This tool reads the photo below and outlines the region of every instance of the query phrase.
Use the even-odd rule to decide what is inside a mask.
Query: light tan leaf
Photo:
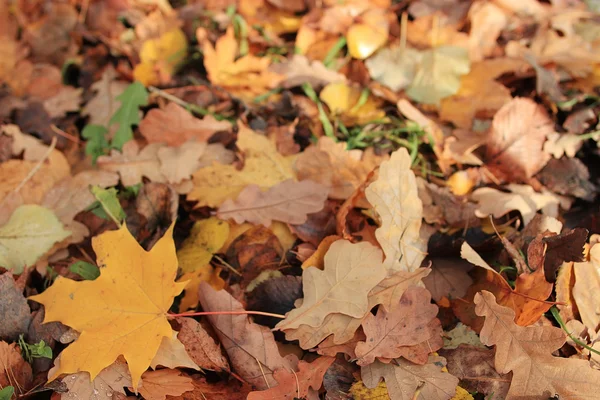
[[[549,135],[554,132],[554,124],[542,106],[527,98],[515,98],[500,109],[494,117],[491,130],[488,135],[486,143],[486,167],[500,180],[513,181],[517,179],[524,180],[530,178],[542,169],[550,158],[548,154],[542,151],[544,143]]]
[[[207,143],[188,142],[178,145],[180,147],[165,147],[159,148],[157,154],[161,164],[160,171],[169,183],[174,184],[180,183],[185,180],[189,179],[194,172],[199,169],[201,165],[200,161],[204,154],[207,148]]]
[[[138,389],[140,394],[147,400],[165,400],[169,396],[178,396],[186,392],[194,390],[194,386],[192,383],[192,379],[183,375],[180,371],[172,369],[160,369],[162,370],[148,371],[143,374],[141,384]]]
[[[417,185],[415,176],[411,169],[411,159],[406,149],[402,148],[391,154],[391,159],[381,164],[377,180],[370,184],[365,191],[368,201],[372,204],[380,219],[381,225],[376,231],[376,237],[385,255],[384,266],[390,275],[394,272],[400,270],[411,272],[419,268],[426,253],[426,243],[421,239],[420,232],[422,216],[422,203],[418,196]]]
[[[61,381],[67,385],[68,393],[62,395],[60,399],[79,399],[102,400],[113,400],[113,393],[119,393],[126,394],[124,388],[132,386],[131,377],[127,365],[124,361],[117,359],[114,363],[102,370],[91,383],[89,372],[80,372],[65,376]],[[55,362],[55,369],[59,361],[59,357]]]
[[[152,369],[156,370],[157,366],[161,366],[172,369],[179,367],[189,368],[193,369],[200,370],[199,366],[191,359],[182,342],[178,338],[178,332],[173,331],[172,337],[163,337],[162,341],[150,365]]]
[[[121,178],[121,181],[124,186],[131,186],[142,182],[142,177],[144,176],[155,182],[164,182],[166,179],[160,170],[161,165],[158,156],[158,151],[164,145],[158,144],[149,144],[140,151],[138,143],[133,140],[125,143],[121,153],[116,150],[112,150],[110,156],[100,156],[97,160],[98,166],[102,169],[107,171],[118,172]]]
[[[575,282],[572,289],[572,296],[574,300],[582,322],[592,332],[597,332],[600,322],[600,244],[594,244],[589,252],[590,260],[586,262],[577,262],[573,264],[573,272],[575,276]]]
[[[294,178],[294,174],[287,159],[277,152],[276,146],[266,137],[256,133],[242,125],[238,134],[237,146],[244,154],[244,167],[241,171],[230,165],[213,165],[202,168],[193,174],[194,189],[188,195],[188,201],[198,201],[197,207],[205,206],[218,207],[227,199],[235,198],[243,188],[250,184],[255,184],[265,189],[288,179]]]
[[[178,335],[178,338],[185,347],[192,360],[201,368],[218,371],[223,370],[229,370],[229,364],[226,358],[223,354],[220,346],[206,331],[199,322],[190,318],[178,318],[177,321],[182,325]]]
[[[469,54],[471,62],[480,61],[492,54],[497,45],[497,40],[500,34],[508,22],[508,19],[503,10],[492,2],[475,2],[469,10],[469,18],[471,22],[471,26],[469,36]]]
[[[432,336],[428,331],[430,321],[436,317],[439,308],[432,304],[429,292],[423,288],[413,287],[407,289],[398,303],[394,304],[389,312],[385,308],[380,308],[375,316],[369,313],[363,321],[362,325],[366,336],[366,340],[357,344],[356,349],[356,354],[358,358],[357,364],[362,366],[373,363],[375,358],[384,359],[396,358],[402,356],[402,347],[418,345],[425,339]],[[430,349],[433,351],[438,349]]]
[[[368,302],[368,292],[385,277],[385,269],[381,261],[381,251],[366,241],[355,244],[345,240],[341,240],[333,243],[325,256],[325,267],[323,271],[313,267],[307,268],[302,275],[304,299],[301,306],[290,311],[283,320],[275,327],[282,330],[297,328],[302,324],[314,327],[320,326],[327,314],[340,313],[356,318],[362,318],[370,308]]]
[[[548,140],[544,143],[543,150],[546,153],[553,156],[554,158],[559,159],[564,155],[570,158],[573,158],[582,146],[583,142],[578,135],[567,133],[562,134],[555,132],[548,135]]]
[[[208,315],[208,319],[215,330],[224,349],[227,353],[234,369],[244,380],[261,390],[265,390],[276,385],[276,381],[273,377],[273,372],[278,369],[289,369],[294,367],[295,361],[281,357],[272,332],[267,328],[251,322],[246,315]],[[225,290],[216,291],[208,284],[203,281],[200,285],[199,298],[204,311],[244,311],[242,305],[237,301]]]
[[[365,61],[365,65],[368,69],[370,77],[394,91],[397,91],[405,88],[413,81],[417,67],[421,60],[421,53],[413,48],[397,46],[398,47],[386,48],[382,49]]]
[[[209,114],[202,119],[196,118],[192,114],[182,107],[170,101],[164,109],[153,109],[149,111],[139,125],[140,132],[146,139],[150,143],[164,143],[170,146],[179,146],[189,141],[206,142],[216,131],[226,131],[231,129],[231,124],[226,121],[218,121]]]
[[[121,105],[121,101],[116,99],[128,87],[128,82],[116,80],[116,73],[112,67],[108,67],[104,72],[101,79],[92,84],[91,88],[96,92],[90,101],[82,108],[82,114],[90,116],[89,124],[101,125],[107,127],[112,116]]]
[[[375,388],[382,377],[385,381],[390,397],[395,400],[447,400],[453,398],[458,379],[446,372],[442,372],[442,368],[445,364],[445,359],[441,357],[431,357],[426,365],[416,365],[400,359],[396,360],[397,366],[393,363],[385,364],[378,361],[366,366],[361,367],[361,375],[363,382],[367,388]]]
[[[82,88],[77,89],[71,86],[65,86],[55,95],[48,99],[44,100],[43,105],[46,111],[51,118],[56,118],[64,116],[68,112],[78,111],[80,107],[81,97],[83,90]]]
[[[555,357],[551,353],[565,345],[566,334],[559,328],[548,326],[518,326],[513,322],[515,315],[511,309],[497,304],[494,295],[485,290],[475,295],[476,313],[486,319],[480,335],[482,343],[488,346],[496,346],[495,366],[497,371],[502,374],[513,371],[513,379],[506,400],[514,400],[528,398],[543,398],[557,395],[561,398],[574,399],[596,398],[600,390],[600,372],[591,368],[587,360]]]
[[[285,77],[280,85],[285,88],[290,88],[301,85],[306,82],[310,84],[316,91],[329,83],[338,82],[346,82],[346,76],[324,66],[323,63],[317,60],[310,61],[305,56],[298,54],[294,54],[290,60],[279,63],[272,64],[269,69],[274,72]]]
[[[268,228],[274,220],[290,224],[301,224],[305,222],[308,214],[315,213],[321,210],[324,206],[329,190],[326,186],[307,180],[296,182],[292,180],[287,180],[272,187],[263,193],[258,185],[250,185],[243,189],[236,200],[227,199],[220,207],[217,214],[220,219],[232,218],[238,224],[249,222],[256,224],[262,224]]]
[[[546,188],[542,189],[541,193],[536,192],[530,185],[524,185],[510,184],[505,187],[509,192],[504,192],[488,187],[476,189],[471,195],[471,199],[478,203],[478,207],[475,213],[477,217],[482,218],[492,214],[494,218],[498,218],[513,210],[517,210],[521,213],[525,226],[531,221],[539,210],[544,214],[551,217],[558,217],[559,206],[565,209],[569,209],[572,201],[565,197],[549,192]]]

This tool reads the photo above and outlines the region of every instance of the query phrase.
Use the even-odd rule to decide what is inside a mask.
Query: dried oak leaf
[[[340,313],[355,318],[362,318],[369,309],[368,294],[385,276],[386,272],[381,260],[381,251],[369,243],[364,242],[355,244],[345,240],[341,240],[332,244],[325,257],[325,266],[323,271],[313,267],[304,270],[303,277],[303,288],[304,298],[301,306],[289,312],[286,317],[275,327],[282,330],[296,329],[302,325],[313,327],[319,327],[327,315],[334,313]]]
[[[195,117],[188,111],[182,107],[170,101],[164,109],[153,109],[149,111],[139,125],[139,129],[142,136],[144,136],[149,143],[165,143],[170,146],[179,146],[191,140],[195,140],[198,142],[206,142],[216,131],[226,131],[231,129],[231,124],[226,121],[218,121],[210,115],[208,115],[201,119]]]
[[[373,363],[376,358],[385,359],[399,358],[402,354],[403,347],[417,345],[433,335],[428,331],[430,321],[436,317],[439,308],[431,303],[431,296],[425,288],[411,287],[406,290],[398,303],[392,305],[392,307],[388,312],[384,307],[380,308],[375,316],[368,314],[361,324],[367,339],[363,342],[359,342],[356,347],[356,354],[358,358],[357,364],[362,366]],[[438,349],[430,349],[427,354]]]
[[[119,173],[123,186],[131,186],[142,182],[142,177],[144,176],[155,182],[165,182],[166,178],[160,170],[160,162],[158,158],[158,152],[162,145],[160,144],[150,144],[141,149],[136,141],[133,140],[123,144],[122,152],[112,149],[110,156],[100,156],[97,160],[97,164],[101,169]]]
[[[372,364],[361,367],[361,376],[364,384],[368,389],[377,387],[382,377],[385,381],[390,398],[401,400],[449,400],[455,395],[455,389],[458,383],[458,379],[449,373],[441,371],[446,361],[441,357],[431,357],[426,365],[416,365],[400,359],[390,364],[386,364],[376,361]]]
[[[287,370],[294,367],[295,359],[281,357],[272,333],[268,328],[261,326],[250,321],[246,315],[208,315],[208,319],[215,330],[224,349],[227,353],[233,369],[238,374],[247,382],[261,390],[265,390],[276,385],[276,381],[273,376],[274,371],[281,369]],[[213,312],[224,311],[244,311],[242,305],[224,290],[216,291],[202,281],[199,292],[200,302],[204,310]]]
[[[192,177],[194,188],[187,196],[188,200],[198,202],[197,207],[207,206],[218,207],[227,199],[235,198],[247,185],[254,184],[266,189],[288,179],[294,178],[294,174],[287,159],[277,152],[276,146],[266,137],[256,133],[248,128],[241,126],[238,135],[237,146],[244,154],[244,168],[240,171],[232,165],[213,165],[204,167],[195,172]]]
[[[102,75],[101,79],[92,84],[91,89],[96,92],[93,96],[82,109],[82,115],[89,115],[90,119],[87,123],[104,126],[109,126],[112,116],[120,106],[120,101],[116,98],[123,93],[128,86],[128,82],[124,81],[116,80],[117,75],[112,67],[108,67]]]
[[[189,391],[194,390],[194,386],[192,383],[192,379],[184,375],[181,371],[173,369],[160,369],[162,370],[148,371],[142,375],[141,386],[138,387],[139,393],[147,400],[165,400],[169,396],[177,396]]]
[[[485,348],[477,347],[465,344],[462,344],[455,349],[443,349],[439,351],[440,355],[446,358],[448,371],[460,380],[460,386],[472,392],[481,393],[488,396],[493,396],[503,400],[506,396],[511,382],[512,373],[501,374],[496,371],[494,367],[494,350]]]
[[[457,258],[431,258],[431,273],[422,280],[425,286],[429,291],[434,301],[439,301],[444,298],[450,299],[455,298],[459,298],[465,295],[469,287],[473,282],[472,278],[468,275],[468,271],[473,267],[467,262]]]
[[[181,342],[192,359],[197,365],[204,369],[220,371],[221,370],[229,370],[229,364],[226,358],[223,354],[220,346],[205,330],[200,323],[193,319],[180,317],[176,320],[181,326],[177,337]]]
[[[411,272],[419,268],[426,254],[427,244],[420,236],[423,209],[421,200],[419,199],[415,176],[411,169],[411,159],[406,149],[402,148],[391,154],[390,160],[381,163],[378,178],[368,186],[365,192],[367,198],[379,216],[381,223],[375,234],[385,256],[384,265],[389,274],[399,270]]]
[[[308,214],[315,213],[323,208],[329,190],[326,186],[307,180],[296,182],[292,180],[287,180],[274,186],[263,192],[258,185],[249,185],[240,192],[236,200],[227,199],[221,206],[216,214],[222,219],[232,218],[238,224],[249,222],[255,224],[262,224],[268,228],[274,220],[292,224],[301,224],[305,222]]]
[[[554,124],[542,106],[527,98],[514,98],[511,102],[504,105],[495,115],[492,124],[486,143],[486,168],[499,179],[504,181],[525,180],[530,178],[542,169],[551,157],[541,150],[548,135],[554,132]]]
[[[506,399],[511,400],[527,398],[544,398],[558,395],[562,398],[596,398],[600,389],[600,371],[591,368],[588,361],[569,358],[553,357],[552,353],[564,345],[567,336],[561,329],[549,326],[519,326],[514,323],[515,313],[509,308],[498,305],[493,294],[483,290],[475,296],[476,314],[486,318],[480,337],[483,344],[496,347],[495,364],[496,371],[501,374],[513,371],[513,378]]]
[[[299,360],[297,372],[290,371],[285,369],[279,369],[274,373],[274,377],[278,385],[267,390],[258,392],[251,392],[248,396],[247,400],[284,400],[305,399],[319,399],[318,391],[323,382],[323,377],[330,365],[334,362],[335,358],[322,356],[311,363]]]
[[[23,288],[19,289],[16,285],[11,272],[6,272],[0,276],[0,291],[3,300],[0,303],[0,320],[3,322],[0,325],[0,340],[16,341],[19,335],[27,332],[31,319],[31,311],[23,294]]]
[[[600,303],[600,244],[594,244],[589,251],[589,261],[583,262],[578,262],[573,264],[574,283],[571,293],[572,298],[577,307],[582,323],[591,331],[596,332],[600,324],[600,310],[597,308]],[[569,286],[565,287],[568,291]]]
[[[171,337],[172,331],[166,316],[175,296],[183,290],[185,284],[173,282],[177,271],[177,260],[172,236],[173,225],[148,253],[132,237],[125,224],[119,230],[106,232],[93,238],[92,246],[97,256],[97,264],[102,266],[100,275],[96,280],[78,282],[60,277],[43,293],[29,298],[46,306],[45,322],[59,321],[82,333],[80,337],[61,353],[61,366],[50,379],[55,379],[59,374],[87,371],[93,379],[120,355],[124,356],[131,372],[133,387],[137,387],[142,373],[148,368],[160,345],[163,337]],[[128,304],[128,309],[123,311],[123,304]]]
[[[478,207],[474,214],[480,218],[484,218],[492,214],[494,218],[498,218],[511,211],[516,210],[520,212],[526,226],[535,216],[537,211],[541,210],[543,214],[553,217],[558,217],[559,206],[565,209],[569,209],[571,205],[572,201],[565,197],[557,195],[543,188],[541,193],[536,192],[531,186],[527,185],[510,184],[505,187],[511,192],[504,192],[488,187],[480,188],[474,191],[471,195],[471,199],[477,202]]]

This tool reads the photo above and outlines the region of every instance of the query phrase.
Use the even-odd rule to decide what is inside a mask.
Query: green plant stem
[[[574,337],[568,330],[562,319],[558,310],[554,305],[550,310],[553,316],[559,325],[565,332],[570,339],[575,343],[580,346],[596,354],[600,355],[600,351],[596,350],[580,340]]]
[[[323,61],[323,64],[328,68],[330,68],[338,53],[346,44],[347,42],[345,37],[341,37],[334,45],[329,51],[326,55]]]
[[[213,116],[216,120],[224,120],[234,125],[234,121],[230,118],[220,114],[214,113],[209,110],[187,102],[179,98],[153,86],[149,86],[147,89],[158,96],[168,100],[185,108],[191,111],[204,116],[209,115]]]

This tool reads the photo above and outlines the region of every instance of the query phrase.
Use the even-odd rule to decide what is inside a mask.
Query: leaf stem
[[[574,337],[568,330],[561,317],[557,307],[553,306],[550,310],[552,314],[556,321],[559,325],[565,332],[570,339],[575,343],[580,346],[596,354],[600,355],[600,351],[597,350],[586,344],[580,340]]]
[[[189,316],[195,316],[218,315],[259,315],[273,317],[283,319],[285,319],[285,315],[278,314],[258,311],[242,311],[226,311],[204,312],[187,312],[176,314],[167,313],[168,318],[182,317]]]

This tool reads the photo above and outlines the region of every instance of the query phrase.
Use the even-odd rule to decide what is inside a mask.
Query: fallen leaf
[[[382,225],[374,232],[385,256],[384,265],[389,274],[399,270],[411,272],[420,267],[422,261],[426,254],[426,244],[421,238],[420,233],[422,214],[422,204],[418,196],[417,186],[414,174],[411,170],[411,159],[406,149],[402,148],[391,154],[390,161],[385,161],[380,165],[378,178],[368,186],[365,192],[367,198],[379,216]]]
[[[226,121],[218,121],[209,114],[201,119],[195,117],[187,110],[173,102],[169,102],[164,109],[157,108],[149,111],[139,124],[140,133],[144,136],[149,143],[164,143],[170,146],[179,146],[187,142],[194,140],[198,142],[206,142],[216,131],[226,131],[231,129],[231,124]]]
[[[493,294],[484,291],[475,295],[476,313],[486,318],[480,337],[483,343],[488,346],[496,346],[495,367],[500,375],[513,371],[513,379],[506,397],[507,400],[536,396],[551,397],[557,395],[568,398],[573,396],[594,398],[600,389],[600,372],[589,367],[588,361],[552,356],[552,352],[562,347],[565,342],[566,335],[561,329],[550,326],[536,326],[524,327],[514,324],[514,312],[510,309],[497,304]]]
[[[512,377],[510,373],[505,374],[501,374],[496,371],[494,367],[494,360],[495,352],[490,349],[463,344],[454,349],[443,349],[439,351],[440,355],[446,358],[448,371],[460,380],[460,386],[470,391],[505,399],[510,385]]]
[[[189,179],[193,173],[199,169],[201,165],[200,161],[208,147],[205,143],[189,142],[180,145],[179,147],[162,147],[158,149],[157,155],[161,165],[160,170],[161,174],[166,178],[166,181],[172,184],[177,184]]]
[[[508,19],[503,9],[492,3],[475,3],[469,10],[469,19],[471,22],[471,26],[469,34],[469,54],[471,62],[478,61],[482,61],[485,57],[489,57],[497,46],[497,40],[503,30],[508,23]]]
[[[311,61],[301,54],[295,54],[287,61],[271,65],[269,69],[285,78],[280,82],[280,86],[284,88],[293,88],[307,82],[316,90],[318,90],[330,83],[345,82],[347,77],[333,70],[326,68],[323,63],[317,60]]]
[[[199,287],[201,282],[208,282],[215,290],[222,290],[225,286],[225,282],[219,275],[221,271],[221,268],[214,268],[211,264],[207,264],[202,267],[198,267],[192,272],[185,273],[176,281],[178,282],[185,283],[184,294],[180,302],[179,307],[180,313],[196,307],[199,301],[198,293]]]
[[[370,94],[365,101],[361,101],[362,91],[358,88],[342,82],[338,83],[330,83],[323,88],[319,95],[320,99],[327,105],[334,116],[338,116],[346,126],[361,125],[385,117],[385,112],[381,110],[382,100]]]
[[[169,400],[246,400],[247,396],[251,389],[248,384],[242,384],[236,380],[215,382],[209,381],[203,375],[195,374],[192,376],[194,388],[193,391],[188,391],[177,397],[170,396]]]
[[[0,293],[2,293],[2,302],[0,302],[0,320],[4,321],[0,327],[0,340],[15,341],[18,339],[19,335],[27,332],[30,323],[32,319],[31,315],[31,311],[23,294],[23,290],[17,287],[11,273],[8,272],[0,275]]]
[[[262,224],[267,227],[275,220],[291,224],[301,224],[305,222],[308,214],[318,212],[323,208],[329,190],[326,186],[307,180],[296,182],[292,180],[287,180],[272,187],[263,193],[258,185],[250,185],[243,189],[235,201],[228,199],[222,204],[217,213],[218,217],[223,219],[232,218],[239,224],[246,222],[250,222],[254,224]]]
[[[388,311],[381,307],[375,316],[369,314],[361,323],[366,336],[366,340],[356,345],[357,364],[362,366],[371,364],[377,359],[390,359],[400,357],[402,353],[402,347],[416,345],[432,335],[427,331],[429,322],[435,318],[439,308],[432,304],[430,294],[426,289],[414,287],[406,289],[398,304],[392,304],[392,308]],[[427,353],[437,350],[433,349]]]
[[[441,100],[457,93],[460,87],[460,77],[468,73],[470,69],[470,65],[468,53],[464,48],[452,46],[439,46],[422,52],[421,61],[416,70],[414,78],[406,90],[407,96],[412,99],[421,103],[439,105]]]
[[[222,370],[229,371],[229,364],[226,358],[223,354],[220,346],[206,331],[201,324],[193,319],[180,317],[176,320],[181,326],[180,330],[178,334],[178,338],[185,347],[185,349],[195,364],[204,369],[218,371]]]
[[[567,133],[562,134],[554,132],[547,136],[547,139],[543,147],[543,151],[548,154],[551,155],[556,159],[560,159],[564,154],[569,158],[575,157],[577,153],[583,145],[583,142],[578,135]]]
[[[51,118],[57,118],[65,116],[69,112],[74,112],[79,110],[83,89],[79,88],[79,89],[69,86],[64,86],[57,95],[45,100],[43,103],[44,108]]]
[[[525,180],[531,177],[541,170],[550,158],[542,149],[548,135],[554,132],[554,124],[545,111],[542,106],[527,98],[516,98],[504,105],[494,116],[492,127],[488,135],[486,143],[486,168],[499,179],[512,181],[516,179]]]
[[[267,138],[243,126],[238,134],[237,146],[245,154],[244,168],[240,171],[231,165],[218,165],[207,166],[195,172],[192,178],[195,187],[188,195],[188,201],[198,201],[197,207],[205,206],[218,207],[227,199],[234,199],[246,185],[255,184],[262,188],[267,189],[285,180],[295,177],[287,160],[277,152],[275,145]]]
[[[314,253],[309,257],[302,263],[302,270],[312,266],[322,270],[324,269],[324,259],[325,255],[333,243],[342,238],[336,235],[332,235],[324,238],[319,245]]]
[[[20,274],[24,268],[33,265],[43,256],[52,249],[55,244],[70,236],[71,232],[64,229],[63,225],[54,214],[54,213],[46,208],[36,205],[22,205],[15,210],[9,219],[0,229],[0,266],[11,271],[15,274]]]
[[[126,394],[124,388],[132,385],[131,378],[126,363],[118,359],[114,363],[103,369],[96,377],[93,381],[90,381],[90,376],[88,372],[80,372],[65,376],[62,380],[68,389],[68,393],[63,396],[66,398],[75,398],[95,400],[112,400],[114,393]],[[60,364],[58,357],[53,369],[59,368]],[[50,373],[54,372],[51,369]]]
[[[289,312],[284,320],[275,327],[281,330],[298,328],[302,324],[314,327],[320,326],[327,314],[340,313],[356,318],[362,318],[369,309],[367,296],[370,290],[385,277],[385,269],[381,262],[381,251],[367,242],[354,244],[348,241],[341,240],[332,244],[325,257],[325,267],[323,271],[316,268],[307,268],[303,274],[303,285],[304,299],[301,306]]]
[[[270,313],[283,314],[293,308],[296,300],[302,296],[302,286],[301,277],[288,275],[271,277],[265,281],[257,284],[247,295],[248,310],[268,312]],[[254,318],[257,323],[271,327],[275,326],[280,320],[279,318],[256,315]],[[250,285],[246,288],[247,292],[251,289]]]
[[[458,379],[447,372],[441,372],[446,360],[440,357],[431,357],[429,363],[422,365],[416,365],[404,360],[396,360],[397,364],[392,363],[386,364],[376,361],[372,364],[361,367],[361,375],[364,385],[368,388],[376,388],[381,378],[384,378],[390,398],[394,399],[447,400],[453,397],[455,393],[455,388],[458,383]]]
[[[134,78],[142,83],[146,86],[163,84],[169,81],[179,63],[183,62],[187,55],[187,49],[188,43],[185,35],[179,28],[175,28],[163,33],[160,37],[144,41],[140,50],[139,55],[141,62],[134,67],[133,74]]]
[[[177,219],[177,214],[179,203],[179,197],[173,188],[166,184],[150,182],[142,186],[136,198],[136,211],[147,219],[146,228],[151,232],[162,235],[167,228]]]
[[[476,332],[463,323],[459,322],[452,330],[444,332],[444,350],[448,350],[455,349],[461,345],[465,344],[477,348],[484,349],[486,348],[481,342]]]
[[[169,396],[177,396],[189,391],[194,390],[194,386],[192,383],[192,379],[183,375],[180,371],[172,369],[163,369],[159,370],[146,372],[142,375],[141,384],[138,389],[140,394],[147,400],[165,400]]]
[[[88,124],[92,124],[101,126],[108,127],[112,116],[120,106],[120,101],[116,99],[124,92],[128,85],[126,81],[116,80],[117,75],[112,67],[107,67],[102,75],[102,78],[91,85],[91,89],[95,92],[94,96],[90,99],[82,109],[82,114],[90,117]]]
[[[178,338],[179,334],[173,330],[171,337],[163,337],[159,347],[150,365],[152,369],[156,370],[159,365],[167,368],[174,369],[180,367],[200,370],[200,368],[188,354],[184,345]]]
[[[465,295],[469,286],[473,283],[472,278],[468,275],[468,271],[472,268],[468,262],[459,259],[441,258],[431,258],[431,273],[423,279],[423,282],[431,294],[433,300],[437,302],[444,298],[452,299],[461,297]]]
[[[600,325],[600,311],[598,308],[598,299],[600,284],[600,245],[596,244],[591,247],[589,254],[589,261],[583,262],[577,262],[573,264],[574,283],[571,295],[577,308],[581,320],[586,327],[595,333]]]
[[[596,187],[590,180],[590,174],[588,169],[580,159],[564,157],[560,159],[551,159],[539,173],[538,180],[551,191],[561,195],[574,196],[588,201],[592,201],[596,194]]]
[[[268,328],[261,326],[250,321],[246,315],[223,315],[214,314],[206,316],[217,334],[224,349],[227,353],[232,366],[237,373],[247,382],[260,390],[265,390],[276,385],[273,374],[277,369],[292,369],[294,363],[290,359],[281,357],[272,333]],[[213,312],[224,311],[243,311],[243,306],[224,290],[216,291],[204,282],[200,284],[200,302],[204,310]]]
[[[150,144],[141,149],[136,141],[129,141],[123,146],[122,152],[112,149],[110,156],[101,156],[97,158],[97,163],[100,168],[106,171],[116,172],[120,175],[123,186],[131,186],[142,182],[142,177],[145,176],[155,182],[164,182],[166,179],[161,170],[161,166],[158,156],[158,152],[162,145],[160,144]]]
[[[206,274],[207,270],[206,265],[208,265],[215,253],[219,251],[224,244],[229,234],[229,226],[227,222],[219,220],[215,216],[207,219],[198,221],[193,226],[189,236],[183,243],[177,254],[179,265],[183,272],[188,273],[201,269],[205,271],[205,278],[209,279],[212,273]]]
[[[133,139],[132,125],[138,125],[140,122],[140,113],[139,108],[148,104],[148,94],[141,82],[136,81],[126,87],[126,89],[116,98],[122,103],[112,116],[109,122],[111,126],[118,124],[111,141],[111,147],[120,150],[122,150],[124,144]]]
[[[339,207],[339,203],[332,200],[327,200],[322,210],[317,213],[309,214],[305,223],[300,225],[291,225],[289,229],[303,241],[308,243],[312,246],[317,247],[328,236],[336,235],[336,214]]]
[[[568,198],[557,195],[543,188],[541,193],[536,192],[530,185],[524,185],[510,184],[505,187],[510,192],[504,192],[488,187],[476,189],[471,195],[471,199],[477,202],[478,207],[474,214],[481,219],[491,215],[495,218],[499,218],[511,211],[516,210],[520,212],[526,226],[535,216],[537,211],[541,210],[543,214],[552,217],[558,217],[559,206],[565,209],[570,209],[571,202]]]
[[[366,59],[378,49],[385,44],[388,38],[389,20],[385,10],[375,7],[366,10],[366,11],[360,15],[360,19],[351,25],[346,32],[348,51],[351,56],[357,59]]]
[[[366,60],[365,64],[368,69],[370,77],[394,91],[398,91],[405,88],[410,85],[415,76],[417,66],[421,60],[421,53],[413,48],[399,46],[395,47],[382,49],[373,56]]]
[[[13,386],[18,394],[23,394],[30,388],[33,379],[31,366],[25,361],[21,355],[21,352],[16,343],[10,344],[0,340],[0,385],[3,389],[8,386]]]
[[[92,244],[97,257],[97,265],[104,265],[98,278],[93,281],[76,282],[69,279],[60,277],[43,293],[29,298],[46,306],[45,322],[59,321],[81,332],[81,336],[61,353],[61,368],[49,379],[55,379],[59,374],[86,371],[90,373],[91,379],[95,378],[101,370],[111,364],[119,355],[123,355],[127,361],[131,372],[133,387],[137,387],[140,377],[150,364],[159,347],[163,337],[171,337],[172,330],[165,316],[175,297],[183,290],[184,284],[174,282],[177,266],[174,243],[171,237],[173,225],[148,253],[142,249],[124,225],[117,231],[107,231],[93,239]],[[129,311],[122,310],[122,304],[129,304]],[[149,271],[161,271],[154,274]]]
[[[256,392],[251,392],[248,396],[248,400],[293,400],[299,398],[306,398],[310,395],[315,396],[322,384],[324,374],[336,358],[331,357],[320,357],[311,363],[299,360],[297,372],[281,369],[275,371],[274,376],[279,385],[264,391]]]

